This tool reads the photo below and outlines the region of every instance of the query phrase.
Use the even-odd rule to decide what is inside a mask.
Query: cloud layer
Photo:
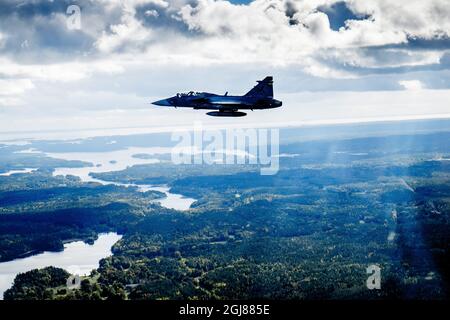
[[[138,54],[145,58],[161,62],[208,63],[239,63],[260,61],[277,65],[300,64],[307,71],[321,75],[320,68],[344,74],[332,66],[378,67],[422,65],[440,62],[443,55],[450,47],[450,7],[447,0],[402,0],[398,1],[378,0],[374,1],[358,0],[337,1],[329,0],[298,1],[292,0],[255,0],[246,5],[238,5],[218,0],[178,0],[78,1],[81,11],[82,26],[80,30],[68,30],[66,9],[71,2],[40,0],[27,2],[7,0],[0,3],[1,54],[25,62],[50,62],[88,58],[92,60],[115,54]],[[414,46],[416,40],[429,41],[427,46],[420,48]],[[438,41],[443,49],[438,50],[432,45]]]
[[[16,108],[37,112],[79,112],[87,110],[107,110],[113,108],[147,108],[142,99],[167,95],[183,89],[243,91],[257,78],[270,73],[276,77],[277,92],[288,94],[306,91],[356,91],[450,89],[450,7],[447,0],[342,0],[265,0],[243,1],[197,0],[92,0],[62,1],[38,0],[24,2],[20,0],[0,0],[0,112],[5,117],[14,114]],[[68,27],[67,6],[77,4],[81,9],[81,28],[77,30]]]

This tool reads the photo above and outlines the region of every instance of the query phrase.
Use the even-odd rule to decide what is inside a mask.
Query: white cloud
[[[149,17],[158,17],[159,15],[158,11],[157,11],[153,9],[154,10],[149,10],[145,11],[145,15]]]
[[[0,95],[12,95],[21,94],[25,92],[26,90],[34,88],[34,86],[32,82],[28,79],[0,79]]]
[[[403,34],[415,37],[432,38],[438,36],[450,36],[450,6],[448,0],[430,0],[426,1],[420,0],[399,0],[395,1],[385,0],[370,1],[362,0],[349,0],[347,2],[352,9],[359,13],[370,15],[374,18],[374,24],[385,30],[390,30],[399,34]]]
[[[28,79],[0,79],[0,106],[4,107],[5,106],[17,106],[23,104],[22,96],[26,91],[34,88],[35,87],[32,81]]]
[[[1,96],[0,94],[0,107],[14,107],[19,106],[23,104],[23,100],[17,97],[13,97]]]
[[[122,66],[110,60],[99,60],[80,62],[75,61],[63,63],[47,64],[40,64],[36,63],[32,64],[23,64],[17,63],[9,59],[0,57],[0,63],[2,67],[0,70],[0,76],[23,78],[56,82],[68,82],[81,80],[94,74],[100,73],[113,74],[120,73],[124,71]]]
[[[153,52],[156,46],[159,54],[175,61],[196,61],[200,64],[220,62],[244,63],[259,61],[273,65],[302,65],[306,71],[318,76],[327,77],[331,75],[348,76],[346,72],[329,70],[333,65],[324,65],[330,57],[343,66],[350,64],[355,67],[375,67],[425,65],[438,62],[444,52],[415,52],[402,49],[387,49],[393,54],[383,60],[382,56],[367,56],[369,47],[408,43],[408,38],[423,37],[429,39],[450,35],[449,10],[443,1],[411,1],[399,1],[395,2],[382,0],[374,1],[348,0],[348,5],[360,16],[366,15],[368,19],[356,20],[347,20],[345,25],[337,31],[331,29],[328,15],[317,10],[320,6],[334,3],[338,1],[288,1],[255,0],[247,6],[234,5],[226,1],[200,0],[177,7],[172,5],[166,9],[176,12],[173,16],[185,23],[191,31],[204,35],[197,37],[188,37],[185,43],[175,36],[173,42],[162,41],[156,45],[152,42],[156,38],[148,37],[152,40],[146,47],[147,52]],[[290,19],[286,13],[286,6],[288,2],[297,10],[292,17],[298,24],[290,24]],[[346,53],[338,55],[340,59],[335,59],[338,51]],[[395,53],[403,57],[397,61]],[[417,13],[417,22],[413,13]],[[178,42],[178,47],[172,44]],[[319,54],[321,60],[316,59]]]
[[[420,90],[424,88],[424,87],[423,83],[419,80],[402,80],[398,83],[406,90]]]
[[[133,49],[136,47],[140,47],[148,41],[152,34],[151,30],[144,27],[135,17],[135,8],[131,5],[125,4],[121,21],[121,23],[110,26],[110,33],[105,31],[102,34],[94,44],[99,51],[103,53],[108,53],[117,50],[123,49],[123,46],[128,45],[128,49]]]
[[[90,55],[96,57],[101,56],[111,60],[115,55],[120,64],[121,54],[132,54],[142,61],[146,60],[152,63],[193,64],[198,65],[259,62],[276,66],[296,65],[316,76],[329,77],[349,77],[350,70],[343,71],[345,66],[378,68],[382,67],[424,65],[438,62],[443,52],[416,52],[406,49],[385,48],[386,55],[370,55],[370,47],[407,43],[410,38],[420,38],[433,39],[450,35],[450,7],[446,0],[412,0],[386,1],[346,0],[347,5],[355,14],[367,18],[359,20],[347,20],[339,30],[331,29],[328,15],[320,11],[321,7],[331,5],[342,1],[334,0],[296,1],[290,0],[256,0],[247,5],[236,5],[226,1],[204,0],[148,0],[108,1],[99,2],[103,7],[104,17],[82,9],[83,28],[81,32],[93,38]],[[68,78],[82,78],[77,69],[68,73]],[[59,13],[57,21],[64,27],[64,15]],[[138,11],[143,9],[143,17],[139,17]],[[118,18],[110,12],[120,12]],[[69,39],[75,34],[68,34]]]
[[[1,49],[4,44],[5,36],[1,31],[0,34],[0,47]]]

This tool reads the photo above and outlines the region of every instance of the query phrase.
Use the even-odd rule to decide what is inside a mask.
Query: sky
[[[0,137],[26,131],[31,138],[45,132],[89,130],[100,132],[130,128],[153,131],[182,126],[192,126],[196,120],[211,126],[276,126],[363,121],[450,117],[450,6],[448,0],[352,0],[344,1],[322,0],[256,0],[252,1],[188,0],[134,0],[64,1],[34,0],[30,1],[0,0]],[[250,112],[247,117],[227,119],[208,117],[204,111],[173,109],[152,106],[149,102],[185,91],[205,91],[219,93],[244,94],[259,80],[268,75],[274,76],[275,97],[283,101],[281,109]],[[70,4],[80,7],[80,16],[69,9]]]

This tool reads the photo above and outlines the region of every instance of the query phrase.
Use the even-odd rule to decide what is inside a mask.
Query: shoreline
[[[118,233],[118,231],[106,231],[108,232],[103,232],[97,233],[96,237],[93,242],[88,238],[73,238],[62,240],[61,241],[62,245],[63,245],[62,249],[55,250],[49,249],[42,250],[34,249],[20,254],[10,259],[4,260],[0,260],[0,264],[10,262],[16,260],[24,259],[44,253],[54,253],[63,252],[65,248],[64,245],[75,242],[83,241],[82,242],[88,245],[92,245],[98,240],[101,235],[105,235],[111,233],[115,233],[119,235],[119,236],[123,236],[124,235]]]

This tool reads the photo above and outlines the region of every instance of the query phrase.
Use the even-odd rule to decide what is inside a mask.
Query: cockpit
[[[200,94],[200,93],[192,91],[191,91],[187,93],[177,93],[176,95],[178,98],[183,97],[187,97],[196,96]]]

